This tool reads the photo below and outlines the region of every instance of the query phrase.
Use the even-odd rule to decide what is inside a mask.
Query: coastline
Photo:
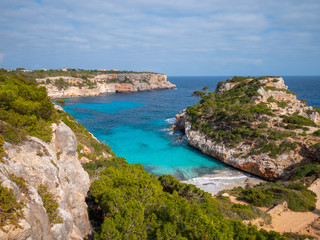
[[[231,169],[225,170],[219,170],[217,174],[206,174],[200,177],[193,178],[188,180],[182,181],[181,182],[194,185],[202,190],[214,195],[223,190],[227,190],[232,189],[235,187],[241,187],[245,188],[246,186],[250,186],[260,184],[258,183],[263,182],[267,180],[265,180],[239,170]]]
[[[55,77],[40,78],[36,79],[40,86],[46,87],[48,96],[53,99],[60,98],[72,98],[92,96],[98,96],[103,94],[123,92],[133,92],[154,90],[161,89],[173,89],[177,86],[167,81],[167,76],[162,74],[142,74],[102,74],[86,80],[76,77],[65,77],[61,76]]]

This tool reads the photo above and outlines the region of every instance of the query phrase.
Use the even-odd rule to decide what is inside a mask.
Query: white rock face
[[[43,239],[82,239],[90,233],[90,223],[88,217],[87,208],[85,197],[89,189],[90,183],[89,177],[80,164],[76,151],[77,147],[77,142],[73,132],[63,122],[57,126],[53,124],[53,137],[51,143],[45,143],[37,138],[31,137],[19,145],[4,144],[4,148],[8,155],[0,165],[0,179],[2,185],[13,189],[17,199],[22,199],[26,204],[24,211],[25,219],[21,219],[19,225],[22,227],[14,229],[12,226],[5,226],[5,231],[0,230],[0,239],[28,239],[32,240]],[[58,215],[63,219],[63,223],[55,224],[50,224],[48,217],[41,198],[37,191],[40,184],[44,184],[59,204]],[[25,195],[14,182],[10,180],[10,174],[23,178],[29,189],[28,193]]]
[[[64,89],[59,89],[53,84],[46,84],[46,80],[48,79],[52,82],[60,78],[67,82],[71,84],[80,84],[85,80],[78,78],[60,76],[62,77],[52,77],[37,79],[39,83],[47,88],[48,96],[52,98],[70,98],[74,97],[97,96],[101,94],[120,92],[133,92],[149,90],[160,89],[166,89],[175,88],[176,86],[167,81],[167,76],[162,74],[140,73],[124,73],[122,74],[102,74],[89,79],[88,80],[95,84],[90,88],[87,86],[80,87],[76,86],[70,86]],[[116,83],[113,83],[113,80],[116,80]]]

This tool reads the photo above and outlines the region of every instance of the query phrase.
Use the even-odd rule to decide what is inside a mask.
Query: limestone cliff
[[[231,80],[219,83],[215,93],[201,92],[202,100],[196,105],[180,112],[176,117],[174,128],[183,130],[189,143],[203,152],[218,159],[227,164],[253,174],[272,180],[287,176],[293,168],[304,162],[317,161],[319,157],[320,144],[319,130],[320,118],[319,109],[307,106],[304,100],[297,99],[296,95],[289,91],[282,78],[278,77],[261,77],[257,79],[248,78]]]
[[[90,231],[90,223],[88,218],[87,207],[85,200],[86,195],[89,189],[90,183],[89,177],[80,164],[77,151],[77,138],[71,129],[62,122],[52,125],[53,133],[51,142],[46,143],[35,137],[28,136],[26,140],[18,144],[4,143],[4,148],[6,155],[0,162],[0,179],[1,185],[13,190],[16,198],[24,201],[24,218],[19,219],[18,227],[11,225],[7,225],[0,229],[0,239],[27,239],[31,240],[42,239],[82,239],[88,235]],[[45,207],[45,199],[39,195],[39,186],[45,186],[50,196],[57,201],[58,205],[57,211],[59,223],[50,222],[49,214]],[[23,179],[25,186],[23,190],[14,179],[17,178]]]
[[[176,86],[167,81],[167,76],[162,74],[146,73],[121,73],[117,74],[101,74],[85,80],[77,77],[64,77],[66,76],[56,77],[38,78],[37,82],[41,85],[46,87],[49,97],[54,98],[66,98],[90,96],[95,96],[106,93],[123,92],[132,92],[149,90],[160,89],[166,89],[175,88]]]

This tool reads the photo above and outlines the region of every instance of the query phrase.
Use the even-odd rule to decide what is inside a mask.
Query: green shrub
[[[3,147],[4,141],[2,136],[0,133],[0,162],[4,161],[3,160],[3,157],[6,157],[7,155]],[[1,124],[0,126],[1,128]]]
[[[56,103],[62,106],[65,106],[66,102],[66,101],[62,99],[58,99],[57,101],[56,99]]]
[[[117,83],[119,81],[115,78],[111,78],[113,79],[108,79],[108,81],[106,82],[111,83]]]
[[[318,126],[314,123],[315,122],[303,116],[299,115],[292,115],[290,116],[286,116],[283,118],[283,122],[285,123],[289,123],[305,126],[314,126],[312,127]]]
[[[319,136],[320,138],[320,129],[313,132],[314,137],[315,136]]]
[[[235,220],[226,220],[219,210],[222,210],[231,217],[237,216],[237,218],[248,219],[254,218],[258,215],[248,207],[244,207],[225,203],[214,198],[210,194],[203,191],[192,185],[182,183],[170,176],[162,176],[158,179],[153,175],[147,173],[140,164],[136,165],[130,165],[123,162],[121,167],[115,166],[106,167],[101,173],[101,177],[92,183],[89,194],[88,201],[89,206],[96,205],[89,211],[91,217],[94,217],[95,235],[95,239],[175,239],[204,239],[208,238],[221,239],[285,239],[280,234],[263,230],[259,230],[254,226],[246,226],[242,222]]]
[[[70,85],[71,87],[71,84],[63,79],[64,78],[58,78],[60,79],[56,79],[54,82],[54,85],[60,90],[68,88]]]
[[[45,186],[41,184],[40,185],[38,188],[38,193],[42,199],[44,208],[45,208],[48,216],[49,222],[53,224],[62,223],[63,221],[61,217],[59,216],[58,215],[58,209],[59,205],[57,201],[53,198],[52,194],[49,193],[46,186]]]
[[[17,184],[17,185],[21,190],[22,192],[26,194],[29,190],[28,186],[25,184],[25,180],[23,178],[17,177],[13,174],[10,174],[9,179]]]
[[[281,203],[287,201],[289,208],[294,211],[304,212],[309,211],[313,211],[315,208],[316,198],[316,194],[311,191],[307,189],[307,187],[300,183],[286,182],[279,182],[273,183],[272,182],[266,183],[262,183],[252,189],[245,189],[241,190],[238,198],[247,202],[255,206],[262,207],[272,207]]]
[[[3,83],[0,87],[0,110],[1,120],[9,124],[7,125],[0,123],[5,129],[1,131],[6,141],[14,142],[18,142],[24,139],[23,135],[26,134],[37,137],[47,142],[51,140],[52,135],[51,124],[56,121],[56,112],[52,103],[46,93],[46,87],[37,87],[37,85],[24,79],[14,76],[16,77],[2,77]]]
[[[305,240],[307,239],[311,240],[315,238],[314,237],[309,235],[295,233],[289,232],[287,232],[282,234],[284,235],[282,236],[286,237],[291,240]]]
[[[293,172],[290,177],[291,180],[301,180],[310,183],[317,179],[318,178],[320,178],[320,165],[316,163],[311,163],[309,164],[304,164],[296,168]]]
[[[15,227],[19,227],[18,223],[20,218],[24,218],[23,209],[24,205],[23,201],[18,201],[14,195],[13,190],[5,187],[0,184],[0,230],[4,226],[9,224],[13,224]]]
[[[319,113],[320,113],[320,109],[317,107],[312,107],[313,109]]]
[[[277,103],[278,107],[283,108],[287,107],[288,104],[285,102],[280,102],[278,101]]]

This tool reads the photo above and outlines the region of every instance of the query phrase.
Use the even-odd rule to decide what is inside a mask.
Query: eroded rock
[[[17,199],[24,200],[26,205],[23,210],[25,218],[20,220],[19,224],[21,228],[13,228],[13,226],[6,226],[8,231],[4,231],[0,230],[0,239],[28,239],[32,240],[43,239],[82,239],[90,233],[90,223],[88,217],[87,208],[85,197],[89,189],[90,183],[89,177],[80,164],[76,151],[77,141],[71,129],[63,123],[53,126],[54,132],[51,143],[46,143],[34,137],[28,137],[28,139],[19,145],[14,145],[7,143],[3,145],[8,155],[0,165],[0,179],[2,185],[13,189]],[[59,204],[58,211],[58,215],[62,219],[62,223],[50,224],[46,210],[44,207],[42,199],[37,190],[40,184],[45,185],[50,193]],[[26,194],[15,182],[10,179],[11,174],[24,179],[26,185],[29,189]],[[60,151],[60,157],[56,155]]]

